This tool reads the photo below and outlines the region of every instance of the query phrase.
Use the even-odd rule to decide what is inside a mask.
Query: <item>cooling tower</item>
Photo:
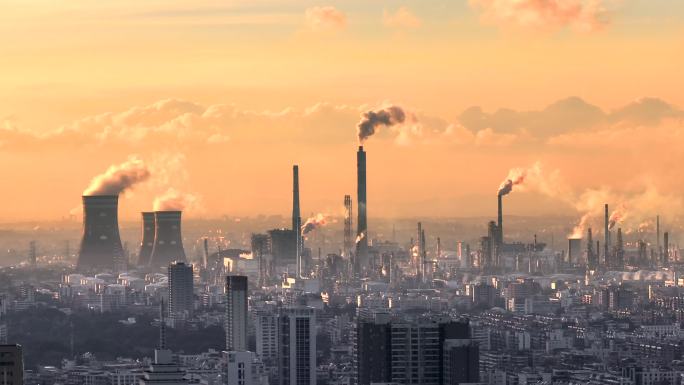
[[[142,228],[141,241],[139,253],[138,266],[147,266],[150,262],[150,258],[154,244],[155,232],[155,218],[153,212],[142,212]]]
[[[83,196],[83,233],[77,265],[78,270],[106,269],[110,270],[114,268],[115,261],[123,260],[124,254],[118,227],[118,195],[107,195],[105,196]]]
[[[182,243],[181,226],[181,211],[154,211],[155,227],[154,243],[150,258],[150,266],[153,268],[165,268],[171,263],[177,261],[183,263],[186,259]]]

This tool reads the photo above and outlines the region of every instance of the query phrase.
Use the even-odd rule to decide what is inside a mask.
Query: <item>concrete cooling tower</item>
[[[150,267],[155,268],[166,268],[171,263],[176,261],[181,262],[185,262],[186,258],[182,243],[181,226],[181,211],[154,211],[155,227],[154,243],[150,259]]]
[[[106,270],[113,269],[117,261],[123,260],[124,253],[119,233],[118,222],[118,195],[102,195],[100,196],[83,196],[83,233],[78,257],[77,268],[82,271],[102,269]]]
[[[155,231],[155,217],[154,212],[142,212],[142,229],[140,249],[139,251],[138,266],[149,266],[152,250],[154,245]]]

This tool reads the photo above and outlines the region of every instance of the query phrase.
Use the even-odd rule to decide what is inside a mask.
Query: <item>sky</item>
[[[497,188],[511,170],[529,177],[505,198],[506,214],[597,216],[603,201],[609,201],[627,225],[637,228],[658,212],[674,221],[684,210],[681,198],[684,124],[684,2],[675,0],[348,0],[324,2],[297,0],[100,1],[6,0],[0,3],[0,192],[0,222],[58,219],[78,215],[81,196],[97,176],[118,165],[143,165],[146,175],[121,194],[120,216],[131,219],[169,196],[192,217],[287,215],[291,208],[291,166],[300,164],[303,213],[340,214],[344,194],[355,195],[356,128],[364,113],[398,106],[407,118],[391,126],[382,125],[363,143],[368,153],[369,209],[370,217],[487,216],[495,214]]]

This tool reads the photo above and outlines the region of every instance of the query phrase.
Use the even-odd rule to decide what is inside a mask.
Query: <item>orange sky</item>
[[[525,187],[506,198],[509,214],[572,214],[595,210],[586,197],[595,193],[629,206],[635,223],[652,210],[671,211],[670,216],[680,215],[678,166],[682,163],[684,64],[684,4],[678,1],[590,0],[531,2],[529,7],[515,7],[511,0],[436,1],[375,1],[351,0],[326,2],[270,0],[234,1],[77,1],[11,0],[0,4],[0,153],[3,206],[0,210],[0,221],[61,218],[79,205],[80,195],[93,177],[137,154],[151,169],[151,179],[135,187],[122,201],[121,215],[133,219],[138,211],[151,208],[154,198],[172,188],[195,197],[187,215],[198,216],[285,214],[290,210],[291,164],[301,165],[303,212],[339,213],[343,195],[355,192],[355,127],[363,111],[395,103],[414,117],[410,123],[382,129],[367,142],[370,216],[464,216],[493,214],[496,188],[512,167],[531,167],[538,161],[542,171]]]

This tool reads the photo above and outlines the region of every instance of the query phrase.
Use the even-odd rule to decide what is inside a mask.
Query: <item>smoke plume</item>
[[[591,213],[586,213],[584,214],[583,214],[578,223],[573,229],[572,233],[569,236],[569,238],[576,239],[582,238],[583,236],[588,223],[591,217]]]
[[[376,129],[381,126],[391,126],[403,123],[406,119],[406,113],[400,106],[390,106],[382,109],[367,111],[362,116],[361,120],[358,124],[358,136],[359,142],[363,143],[366,139],[374,134]]]
[[[191,194],[179,192],[179,191],[173,188],[169,188],[165,193],[156,197],[154,201],[154,211],[182,211],[188,207],[197,203],[197,197]]]
[[[112,165],[103,173],[93,178],[90,184],[83,194],[87,196],[108,195],[117,195],[131,188],[136,184],[147,180],[150,176],[150,171],[146,164],[140,159],[132,155],[127,161],[117,165]]]
[[[364,234],[363,232],[358,235],[357,236],[355,242],[357,244],[363,239],[365,238],[365,232]]]
[[[515,168],[510,170],[508,175],[504,181],[501,184],[498,191],[498,195],[501,196],[509,194],[513,190],[513,186],[521,184],[524,182],[527,175],[527,170],[519,168]]]
[[[626,208],[624,204],[621,207],[613,211],[609,217],[609,227],[608,225],[609,230],[612,230],[615,226],[617,224],[621,222],[625,219],[626,213]]]
[[[305,223],[301,227],[301,232],[302,236],[307,234],[316,229],[322,226],[326,225],[327,221],[324,214],[320,213],[307,219]]]

